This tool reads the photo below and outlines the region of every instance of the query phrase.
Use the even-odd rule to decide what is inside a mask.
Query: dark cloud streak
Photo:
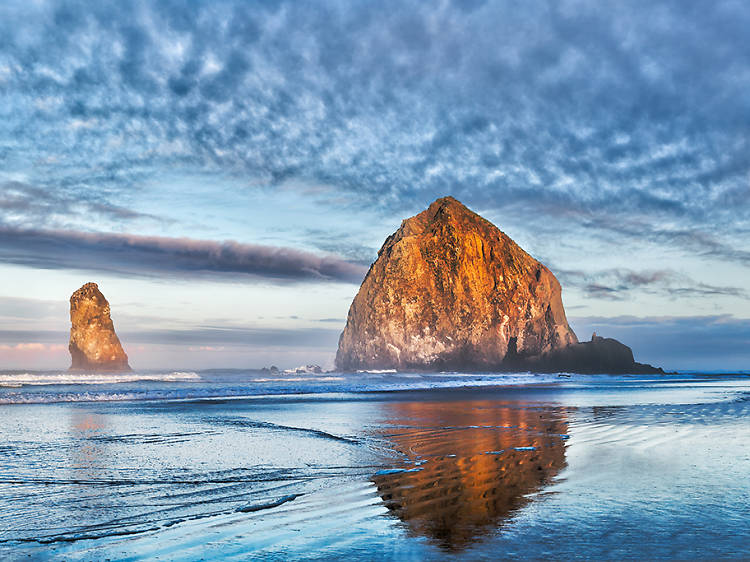
[[[221,280],[237,277],[263,279],[293,282],[312,281],[331,281],[360,283],[367,267],[330,256],[321,256],[290,248],[244,244],[230,241],[220,242],[179,238],[53,230],[23,229],[0,226],[0,262],[22,265],[44,269],[75,269],[114,273],[127,276],[163,277],[203,276]]]

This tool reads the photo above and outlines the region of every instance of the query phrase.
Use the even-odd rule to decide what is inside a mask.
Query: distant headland
[[[336,361],[337,368],[346,371],[365,369],[508,371],[604,373],[662,373],[662,369],[635,362],[631,348],[615,340],[593,336],[590,342],[581,343],[568,324],[562,302],[560,284],[550,270],[533,258],[498,228],[450,196],[434,201],[427,210],[402,222],[401,227],[385,241],[351,305],[345,328],[340,337]]]

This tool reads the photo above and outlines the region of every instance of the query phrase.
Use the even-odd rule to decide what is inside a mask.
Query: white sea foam
[[[557,374],[506,373],[498,374],[456,373],[368,373],[346,374],[338,373],[265,376],[256,370],[212,370],[199,372],[189,371],[143,372],[108,374],[92,374],[61,371],[36,372],[0,371],[0,404],[17,404],[67,402],[165,400],[245,399],[272,396],[366,393],[500,386],[534,386],[542,384],[563,384],[570,389],[595,381],[599,385],[618,381],[633,380],[630,376],[594,375],[573,375],[569,378],[560,379]]]
[[[25,385],[37,386],[44,385],[68,385],[91,384],[112,384],[142,381],[167,382],[197,382],[203,379],[195,372],[174,371],[162,373],[78,373],[74,372],[32,373],[0,373],[0,386],[9,387],[17,387]]]
[[[311,377],[294,377],[272,378],[256,378],[252,379],[252,382],[264,383],[267,382],[316,382],[339,381],[346,379],[343,377],[331,376],[315,377]]]

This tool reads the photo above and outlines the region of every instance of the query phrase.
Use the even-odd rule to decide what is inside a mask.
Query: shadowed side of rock
[[[568,372],[597,374],[601,373],[614,374],[665,374],[662,369],[646,364],[635,362],[631,348],[614,339],[599,337],[594,334],[590,342],[582,342],[559,349],[538,357],[520,358],[507,358],[502,370],[527,370],[535,372]]]
[[[124,351],[114,329],[110,314],[110,305],[95,283],[87,283],[72,294],[70,301],[71,330],[69,346],[72,362],[70,370],[103,371],[129,371],[128,357]]]

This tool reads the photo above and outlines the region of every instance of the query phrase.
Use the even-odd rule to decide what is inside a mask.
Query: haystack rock
[[[386,240],[363,282],[350,308],[346,326],[340,338],[336,362],[337,368],[347,371],[366,369],[505,371],[515,370],[595,372],[599,365],[608,365],[608,372],[643,372],[626,346],[630,359],[620,348],[598,340],[581,344],[568,324],[562,302],[560,284],[553,274],[496,227],[450,196],[437,200],[421,213],[404,221],[399,229]]]
[[[73,293],[70,299],[71,330],[69,348],[72,358],[71,369],[93,371],[130,371],[128,359],[115,332],[110,315],[110,305],[95,283],[87,283]]]

